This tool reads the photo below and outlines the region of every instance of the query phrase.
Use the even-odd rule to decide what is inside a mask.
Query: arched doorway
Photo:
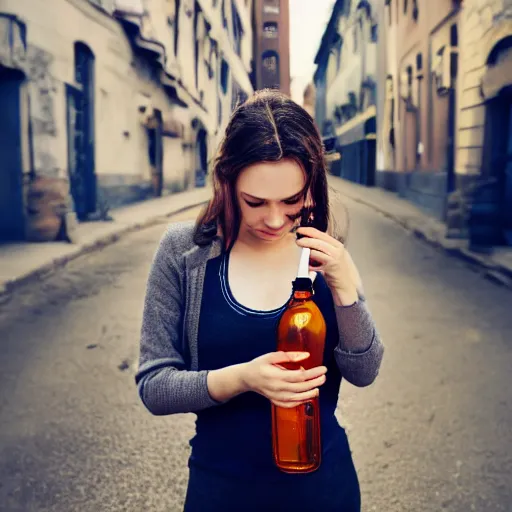
[[[76,213],[79,220],[86,220],[88,215],[96,211],[96,203],[97,187],[95,169],[95,104],[94,55],[88,46],[82,43],[75,43],[75,80],[76,86],[66,85],[67,102],[68,156],[69,175],[71,192],[73,199]]]
[[[487,70],[482,82],[482,91],[486,100],[486,112],[482,172],[494,189],[493,199],[495,212],[494,220],[498,225],[493,231],[496,237],[495,244],[503,244],[512,246],[512,71],[512,35],[496,44],[489,55],[487,62]]]
[[[163,126],[162,113],[160,110],[154,109],[147,131],[148,137],[148,144],[149,158],[151,170],[151,181],[153,194],[156,198],[162,195],[163,187]]]
[[[195,163],[195,187],[204,187],[206,183],[206,179],[208,168],[208,134],[204,125],[197,117],[192,122],[192,129],[196,131],[194,156]]]
[[[0,66],[0,192],[0,242],[23,240],[25,236],[25,224],[23,196],[21,127],[20,88],[25,76],[21,71]]]

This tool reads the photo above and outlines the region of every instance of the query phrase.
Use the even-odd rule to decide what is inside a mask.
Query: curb
[[[207,203],[206,201],[195,202],[168,212],[150,217],[143,221],[119,228],[116,232],[101,236],[90,242],[83,244],[78,244],[76,248],[65,255],[56,257],[50,262],[45,264],[22,275],[15,277],[0,284],[0,299],[7,295],[11,294],[15,289],[27,283],[44,278],[50,275],[57,269],[63,267],[68,263],[80,257],[113,244],[127,234],[147,228],[157,224],[162,220]]]
[[[433,229],[434,233],[421,227],[412,219],[405,219],[393,214],[370,201],[338,189],[339,193],[347,197],[357,203],[362,204],[373,209],[402,227],[407,231],[432,246],[443,251],[449,255],[457,257],[465,262],[478,267],[485,278],[498,284],[506,287],[512,289],[512,269],[493,262],[488,258],[469,249],[467,240],[455,239],[448,239],[441,233],[435,233],[436,228]],[[435,220],[431,219],[434,225]],[[438,227],[437,231],[441,231]]]

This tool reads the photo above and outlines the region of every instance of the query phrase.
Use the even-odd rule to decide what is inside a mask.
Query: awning
[[[178,120],[174,118],[169,114],[164,116],[163,121],[163,135],[168,137],[179,138],[183,139],[184,137],[185,128],[183,124]]]
[[[144,27],[144,19],[146,15],[140,0],[116,0],[116,9],[114,13],[115,16],[125,28],[126,33],[133,43],[136,46],[151,59],[155,60],[164,69],[166,60],[166,51],[164,45],[160,42],[153,38],[151,34],[148,34]]]
[[[187,108],[189,104],[186,102],[186,98],[181,87],[176,80],[169,75],[166,71],[162,70],[160,79],[163,86],[166,90],[167,94],[169,95],[173,102],[182,107]]]
[[[164,136],[176,138],[184,138],[185,128],[182,122],[175,118],[171,112],[164,112],[153,105],[150,98],[142,95],[140,95],[138,109],[139,107],[140,121],[143,126],[148,129],[155,129],[158,125],[158,117],[155,111],[158,110],[161,112],[162,120],[162,135]]]
[[[337,139],[337,146],[344,146],[362,140],[367,139],[369,134],[376,134],[376,106],[372,105],[364,112],[356,116],[336,129],[335,131]]]

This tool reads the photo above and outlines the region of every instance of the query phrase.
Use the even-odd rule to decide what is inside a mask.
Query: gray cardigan
[[[139,368],[135,377],[140,397],[149,411],[156,415],[192,412],[220,404],[210,396],[207,385],[207,371],[198,371],[198,328],[205,271],[208,260],[221,255],[222,241],[217,237],[208,246],[198,246],[193,242],[194,222],[172,223],[161,240],[153,261],[148,280],[142,321]],[[383,355],[383,347],[363,297],[356,304],[346,307],[335,306],[340,338],[335,351],[335,357],[343,378],[357,386],[371,385],[377,375]]]

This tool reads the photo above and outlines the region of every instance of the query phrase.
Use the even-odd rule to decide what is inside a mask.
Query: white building
[[[207,169],[236,100],[253,92],[249,76],[252,58],[251,0],[3,0],[0,16],[0,240],[53,240],[64,235],[73,222],[73,211],[80,221],[105,215],[107,208],[169,192],[179,191],[203,184]]]

